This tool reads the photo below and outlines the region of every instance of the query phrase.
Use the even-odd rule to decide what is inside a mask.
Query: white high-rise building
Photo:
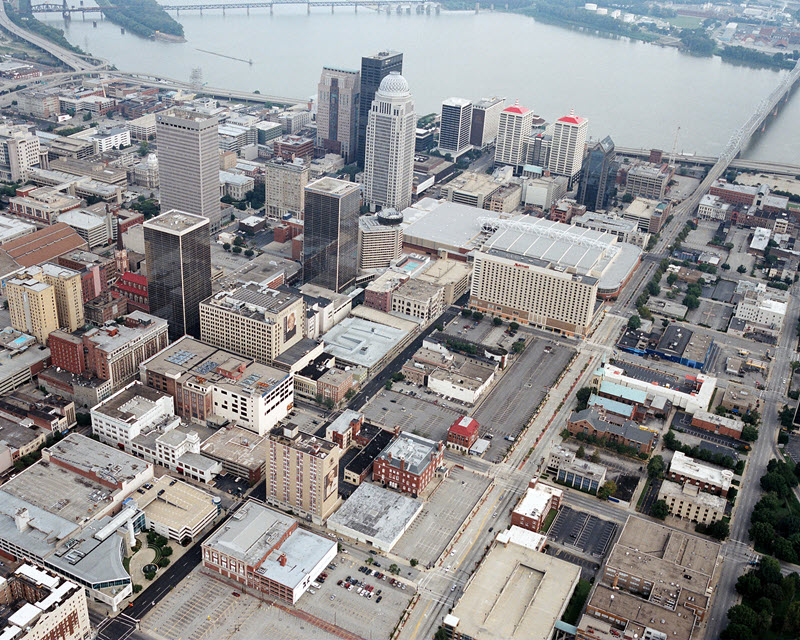
[[[472,105],[472,117],[470,137],[470,144],[474,147],[483,148],[495,141],[498,131],[500,114],[504,108],[505,98],[492,97],[490,98],[483,98]]]
[[[416,123],[413,98],[406,79],[395,70],[383,79],[372,103],[368,118],[366,137],[364,181],[365,200],[372,205],[394,208],[400,212],[411,204]]]
[[[38,137],[30,129],[27,125],[5,125],[0,128],[0,179],[7,182],[14,182],[27,180],[29,170],[34,167],[38,167],[40,160],[40,146]]]
[[[500,113],[499,126],[496,140],[495,157],[495,164],[506,165],[517,167],[523,163],[523,139],[531,133],[534,115],[532,111],[519,105],[518,99],[514,105],[506,108]]]
[[[220,193],[218,123],[217,117],[187,110],[175,109],[172,113],[156,114],[161,211],[166,212],[175,209],[211,220],[212,230],[220,216]]]
[[[570,114],[559,119],[554,124],[548,168],[551,174],[560,175],[568,177],[571,183],[581,170],[588,129],[588,119],[576,116],[573,109]]]
[[[449,152],[457,154],[469,147],[473,106],[471,101],[461,98],[452,97],[442,102],[439,143],[438,148],[444,153]]]

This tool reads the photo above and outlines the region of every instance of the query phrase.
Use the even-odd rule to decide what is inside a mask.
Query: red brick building
[[[555,487],[537,482],[536,478],[529,482],[528,490],[512,513],[511,524],[538,533],[541,529],[551,509],[559,509],[563,495],[563,491]]]
[[[380,453],[373,463],[373,480],[380,482],[389,487],[415,496],[420,494],[434,476],[437,468],[442,467],[444,448],[443,443],[434,441],[408,433],[403,432]]]
[[[692,426],[717,434],[728,436],[740,440],[743,423],[739,420],[702,411],[698,411],[692,417]]]
[[[310,138],[294,135],[285,135],[273,141],[273,147],[274,155],[288,162],[292,162],[297,158],[303,159],[306,163],[310,163],[314,156],[314,141]]]
[[[124,272],[117,280],[113,286],[113,290],[125,297],[128,301],[128,307],[132,310],[139,310],[150,313],[149,300],[147,281],[145,276],[128,272]]]
[[[478,439],[479,429],[479,423],[475,420],[467,416],[463,416],[455,421],[448,430],[447,441],[448,445],[463,451],[468,451]]]
[[[331,367],[317,381],[317,390],[323,401],[330,400],[336,405],[343,401],[347,392],[354,386],[352,371],[347,371]]]

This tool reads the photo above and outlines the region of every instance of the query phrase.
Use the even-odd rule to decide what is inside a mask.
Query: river
[[[734,129],[745,122],[754,106],[774,88],[783,72],[735,66],[714,58],[696,58],[673,49],[622,39],[605,38],[539,23],[528,17],[503,13],[444,12],[439,15],[386,15],[367,10],[316,8],[307,16],[305,5],[277,7],[272,17],[266,9],[253,10],[249,16],[243,10],[182,13],[178,18],[185,28],[186,42],[180,44],[152,41],[121,32],[119,27],[107,21],[76,17],[66,24],[57,13],[39,17],[63,28],[71,42],[114,63],[120,70],[150,72],[188,81],[193,67],[201,67],[204,81],[212,85],[292,97],[314,96],[323,65],[358,68],[361,56],[386,48],[404,51],[404,74],[410,84],[420,114],[438,111],[441,100],[451,96],[474,98],[496,95],[519,101],[551,122],[573,109],[590,120],[590,137],[612,136],[617,146],[672,149],[677,131],[677,151],[713,156],[724,146]],[[784,106],[765,134],[750,144],[743,157],[800,164],[800,98],[795,97]],[[197,51],[197,47],[254,61],[252,65]]]

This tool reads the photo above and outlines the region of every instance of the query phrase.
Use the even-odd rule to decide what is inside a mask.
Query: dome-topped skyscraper
[[[387,77],[382,80],[376,95],[380,94],[385,97],[410,97],[411,95],[409,86],[407,80],[397,71],[392,71]]]
[[[382,80],[368,115],[365,156],[364,185],[365,200],[374,207],[393,208],[400,212],[411,204],[416,123],[416,117],[413,100],[407,80],[398,72],[393,71]]]

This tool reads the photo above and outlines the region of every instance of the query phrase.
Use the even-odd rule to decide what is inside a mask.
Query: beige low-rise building
[[[473,268],[471,263],[443,258],[431,261],[429,266],[415,278],[420,281],[444,288],[444,303],[445,307],[452,305],[465,294],[469,292]]]
[[[169,476],[163,476],[155,482],[142,489],[143,493],[135,493],[135,500],[139,508],[144,511],[147,528],[163,536],[181,543],[195,539],[207,526],[211,524],[219,513],[219,499],[207,492],[183,481]]]
[[[725,514],[725,508],[727,501],[722,497],[701,491],[699,486],[688,483],[682,484],[665,480],[659,490],[658,499],[664,501],[667,505],[671,514],[680,518],[707,525],[720,520]]]
[[[303,298],[293,293],[272,289],[252,283],[219,293],[200,303],[200,323],[201,341],[265,363],[270,363],[281,353],[302,339],[305,310]]]
[[[287,162],[280,159],[276,159],[267,163],[265,169],[265,211],[268,218],[275,220],[281,220],[285,214],[292,214],[302,220],[304,215],[305,204],[305,187],[309,181],[309,168],[304,162]]]
[[[391,300],[391,307],[392,311],[405,314],[428,322],[438,317],[444,310],[444,288],[430,283],[414,279],[410,279],[404,283],[393,292]]]

